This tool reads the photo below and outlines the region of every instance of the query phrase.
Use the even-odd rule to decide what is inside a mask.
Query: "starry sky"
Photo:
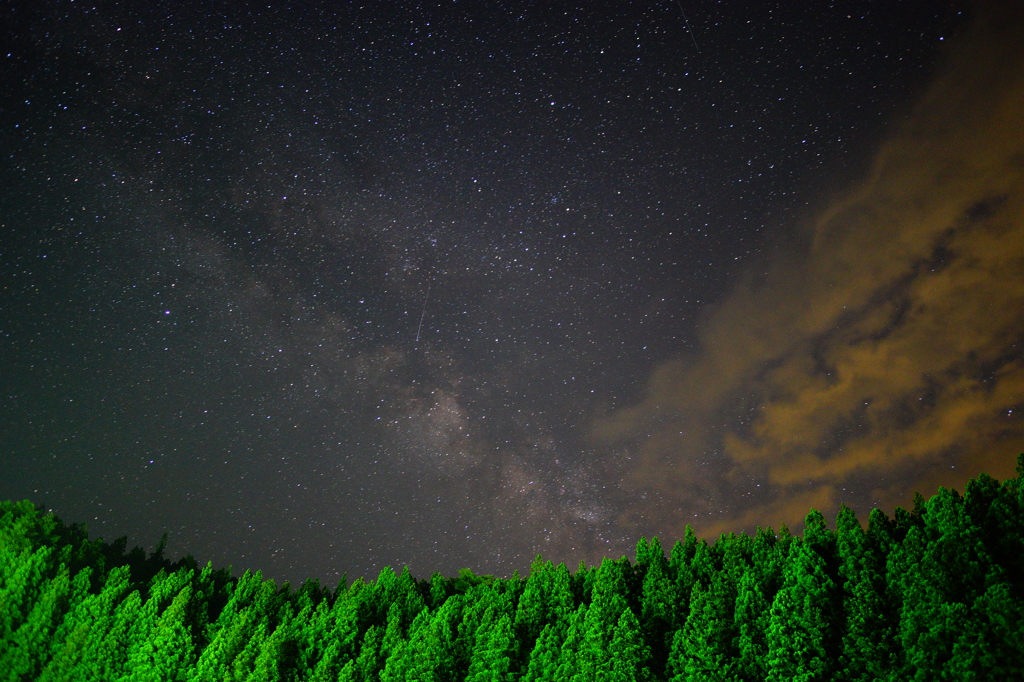
[[[466,2],[14,2],[0,3],[0,499],[33,499],[100,536],[150,547],[167,530],[169,551],[287,581],[372,577],[383,567],[408,565],[418,577],[465,568],[507,576],[539,554],[572,564],[628,553],[642,534],[673,542],[689,522],[703,536],[798,524],[807,510],[908,506],[914,491],[958,486],[981,471],[1007,477],[1024,442],[1024,59],[1024,23],[1011,2]]]

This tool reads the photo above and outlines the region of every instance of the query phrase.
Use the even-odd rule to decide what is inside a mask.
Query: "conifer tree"
[[[1006,582],[999,582],[992,585],[973,603],[967,627],[962,628],[953,649],[951,658],[942,671],[948,679],[964,680],[972,682],[992,679],[1005,680],[1024,679],[1024,603],[1014,595],[1012,586]]]
[[[127,675],[122,679],[126,682],[187,682],[191,673],[190,668],[194,660],[193,642],[188,626],[187,619],[189,604],[193,594],[191,585],[185,585],[172,601],[169,607],[160,615],[151,631],[135,648],[129,658]]]
[[[92,670],[102,672],[94,679],[115,680],[120,678],[126,668],[129,650],[135,643],[136,625],[143,615],[143,603],[138,590],[133,590],[117,605],[109,633],[104,639],[102,647],[95,650],[97,656],[88,662]]]
[[[592,613],[591,618],[595,629],[599,628],[609,637],[614,626],[626,605],[627,586],[623,568],[618,562],[605,558],[595,572],[591,594],[590,608],[587,613]]]
[[[766,635],[769,617],[769,606],[755,573],[751,570],[743,574],[738,587],[734,616],[736,637],[734,647],[737,655],[735,669],[738,679],[748,682],[763,680],[767,671],[765,663],[768,654]]]
[[[467,674],[478,634],[483,632],[482,627],[485,620],[494,618],[496,592],[483,585],[476,585],[464,594],[467,605],[463,612],[463,617],[458,626],[455,646],[456,676],[463,677]]]
[[[85,597],[77,604],[69,604],[69,610],[55,632],[50,648],[52,657],[38,678],[42,682],[55,682],[59,680],[90,679],[113,679],[102,663],[113,657],[110,648],[119,644],[111,634],[116,606],[128,589],[129,567],[123,566],[112,569],[107,575],[100,594]]]
[[[308,599],[299,597],[294,602],[302,605],[293,630],[294,646],[296,654],[295,673],[305,677],[311,675],[332,642],[330,636],[334,623],[331,617],[329,598],[317,599],[315,593]]]
[[[839,570],[844,589],[843,609],[845,624],[842,640],[841,664],[844,678],[853,682],[868,681],[883,678],[891,666],[889,650],[892,634],[883,601],[884,584],[881,569],[884,565],[866,536],[851,509],[843,505],[837,517],[838,553],[841,564]]]
[[[375,682],[378,678],[378,672],[383,666],[384,662],[381,655],[381,646],[384,635],[384,630],[377,626],[372,626],[365,632],[358,656],[354,661],[344,666],[338,680],[350,680],[354,682]]]
[[[430,584],[430,602],[433,609],[439,609],[444,602],[448,597],[448,583],[439,572],[435,572],[431,575]]]
[[[456,656],[456,645],[458,634],[458,626],[462,617],[464,598],[460,595],[454,595],[447,600],[433,616],[430,622],[429,637],[425,645],[429,649],[431,663],[439,680],[447,680],[454,679],[457,667]]]
[[[22,623],[36,601],[38,593],[49,576],[54,557],[52,548],[45,546],[32,550],[26,547],[15,559],[9,555],[8,560],[12,561],[13,566],[4,572],[8,575],[0,587],[0,656],[6,648],[12,634]]]
[[[309,675],[309,682],[336,682],[339,678],[340,670],[342,661],[341,654],[341,643],[336,640],[329,643]]]
[[[406,566],[399,576],[389,567],[385,567],[380,573],[373,588],[374,600],[378,605],[378,614],[390,616],[389,610],[392,605],[397,605],[400,618],[400,627],[404,630],[409,626],[415,617],[425,606],[415,581]]]
[[[264,618],[259,618],[256,627],[240,652],[230,661],[230,671],[227,678],[235,682],[245,682],[253,672],[264,643],[268,637],[269,621]]]
[[[906,538],[890,558],[889,571],[894,589],[900,599],[899,641],[902,646],[901,674],[911,678],[936,678],[947,668],[961,633],[972,627],[976,615],[971,606],[985,593],[985,585],[1001,582],[1000,569],[992,570],[991,560],[984,548],[978,529],[964,507],[963,499],[953,491],[941,488],[918,515],[922,519],[908,528]]]
[[[616,625],[610,646],[610,664],[608,672],[604,678],[608,682],[644,682],[648,677],[645,665],[648,655],[644,645],[639,623],[631,609],[625,608],[622,613]]]
[[[678,579],[680,573],[688,567],[692,560],[695,554],[698,541],[692,528],[687,524],[684,533],[684,537],[682,541],[677,541],[674,545],[670,555],[669,568],[670,566],[670,578]]]
[[[260,616],[256,608],[250,606],[240,613],[236,612],[232,619],[222,618],[221,626],[212,640],[201,652],[191,682],[217,682],[227,678],[232,670],[235,658],[245,650],[259,624]]]
[[[554,682],[556,674],[561,646],[565,628],[564,623],[557,622],[546,625],[537,640],[529,659],[527,669],[522,678],[522,682]]]
[[[550,679],[561,681],[568,681],[575,680],[580,672],[580,652],[584,648],[586,633],[586,624],[588,608],[587,604],[581,604],[570,618],[567,628],[567,632],[560,650],[554,676]]]
[[[0,620],[6,634],[0,641],[0,682],[87,680],[187,680],[191,682],[327,682],[475,682],[519,679],[525,682],[618,682],[644,679],[748,681],[759,680],[1024,680],[1024,601],[1020,587],[1024,490],[1018,478],[999,483],[984,476],[968,484],[964,497],[944,489],[926,502],[917,494],[912,512],[898,511],[894,522],[875,509],[864,532],[851,509],[841,508],[832,534],[817,511],[808,515],[803,538],[760,528],[755,536],[724,534],[713,544],[697,541],[691,530],[666,561],[657,540],[638,542],[635,568],[624,558],[573,574],[538,557],[528,580],[500,580],[463,570],[457,578],[416,582],[408,572],[384,571],[373,584],[356,581],[332,595],[311,580],[294,592],[249,573],[236,580],[187,558],[172,564],[159,553],[124,552],[125,542],[103,544],[25,503],[0,503]],[[667,666],[651,657],[648,645],[658,646],[658,627],[672,634]]]
[[[520,642],[525,646],[532,644],[536,639],[547,622],[547,608],[548,594],[551,589],[551,576],[552,568],[550,562],[545,562],[539,555],[531,564],[531,570],[526,582],[525,588],[518,602],[515,617],[515,629]]]
[[[731,584],[738,585],[742,575],[750,569],[753,557],[754,547],[753,542],[750,537],[744,534],[737,535],[732,532],[721,536],[715,545],[721,548],[722,564],[722,569]]]
[[[285,678],[285,673],[291,666],[295,657],[294,652],[293,618],[291,614],[291,605],[286,605],[287,609],[277,626],[269,636],[264,640],[254,663],[253,670],[247,678],[247,682],[282,682]]]
[[[715,563],[714,553],[704,540],[683,545],[680,555],[690,555],[690,560],[686,563],[680,563],[677,567],[676,591],[678,603],[676,628],[682,627],[685,620],[690,611],[690,602],[692,593],[696,585],[706,588],[719,568]]]
[[[643,567],[644,571],[641,600],[641,619],[644,638],[650,645],[654,672],[659,675],[664,667],[667,658],[669,646],[668,637],[674,621],[674,611],[677,605],[676,588],[669,576],[669,566],[657,538],[653,538],[650,544],[640,541],[645,547]],[[638,563],[641,552],[638,544]]]
[[[596,569],[588,569],[584,562],[581,561],[575,573],[571,574],[571,582],[574,598],[574,604],[585,603],[590,603],[593,583]]]
[[[674,640],[671,664],[672,680],[727,680],[732,671],[733,609],[735,605],[735,594],[723,573],[713,577],[710,587],[704,588],[698,583],[694,589],[691,599],[690,613],[678,637]]]
[[[353,599],[350,593],[339,589],[339,593],[332,607],[326,599],[318,605],[309,625],[301,634],[304,648],[299,653],[299,667],[318,679],[336,678],[345,662],[354,657],[358,642],[359,628],[359,605],[357,599]]]
[[[384,667],[380,672],[380,682],[405,682],[413,679],[414,660],[418,652],[411,646],[409,640],[402,638],[391,643]],[[425,613],[420,613],[410,627],[410,636],[416,631],[421,630],[427,617]],[[393,610],[389,612],[389,625],[395,621],[390,615],[397,613],[393,606]]]
[[[506,613],[495,619],[487,619],[481,626],[482,632],[478,632],[466,682],[505,682],[511,679],[511,665],[516,649],[510,616]]]
[[[583,637],[577,655],[575,679],[582,680],[593,680],[605,675],[610,665],[609,646],[614,627],[627,605],[625,597],[626,593],[626,584],[623,568],[619,563],[606,558],[595,572],[592,589],[592,600],[587,610],[582,633]]]
[[[364,679],[359,674],[357,666],[358,662],[354,659],[349,659],[341,669],[336,679],[339,682],[360,682]],[[335,678],[328,678],[330,682],[334,682]]]
[[[566,622],[576,609],[572,588],[572,578],[564,563],[559,563],[553,567],[550,577],[550,582],[547,597],[546,622],[553,623]]]
[[[0,680],[15,682],[25,679],[34,679],[46,661],[50,646],[50,636],[67,607],[67,597],[70,590],[70,582],[66,565],[62,565],[55,577],[46,584],[24,623],[14,632],[0,656]]]
[[[776,595],[771,608],[768,632],[768,682],[816,682],[829,679],[833,667],[828,645],[830,633],[830,608],[833,603],[834,584],[827,572],[825,560],[810,542],[803,541],[794,543],[791,547],[785,585]],[[813,510],[808,516],[808,527],[812,528],[817,525]]]
[[[404,611],[402,603],[393,602],[388,611],[387,621],[381,642],[377,669],[373,672],[378,673],[383,669],[386,662],[405,641],[402,624]]]

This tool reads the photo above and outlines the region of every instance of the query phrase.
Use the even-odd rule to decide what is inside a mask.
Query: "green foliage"
[[[643,575],[641,591],[641,627],[644,638],[651,650],[651,665],[654,673],[659,674],[664,670],[670,644],[668,638],[677,620],[675,616],[678,602],[677,589],[671,578],[671,567],[662,550],[658,539],[654,538],[649,546],[643,538],[638,545],[637,554],[638,567]]]
[[[778,592],[772,604],[766,637],[768,642],[767,679],[771,682],[795,681],[808,682],[831,679],[832,668],[830,646],[830,621],[835,615],[832,611],[834,584],[828,573],[826,561],[817,551],[818,547],[805,538],[805,542],[792,545],[784,587]],[[813,512],[808,517],[808,536],[817,539],[826,532]]]
[[[211,682],[526,682],[785,681],[965,680],[1024,679],[1024,485],[1019,477],[1001,482],[984,475],[968,483],[963,495],[942,488],[927,502],[918,494],[911,511],[897,509],[893,519],[873,509],[865,529],[848,507],[840,509],[833,532],[822,515],[811,510],[802,537],[762,528],[753,536],[726,534],[713,543],[699,540],[689,527],[667,558],[657,538],[639,540],[633,565],[625,557],[574,571],[537,557],[527,578],[498,579],[465,569],[452,579],[436,573],[424,582],[386,567],[373,582],[343,583],[333,592],[310,580],[294,591],[248,571],[238,578],[186,558],[172,563],[162,556],[166,538],[150,556],[119,539],[109,543],[89,539],[83,526],[68,526],[27,502],[0,502],[0,682],[87,680]]]
[[[767,642],[766,633],[769,620],[769,606],[755,572],[747,571],[742,576],[738,587],[734,613],[734,631],[736,635],[733,646],[736,653],[735,668],[736,677],[741,680],[762,680],[766,677]]]
[[[121,679],[129,682],[185,682],[192,665],[195,653],[187,622],[188,606],[193,596],[192,587],[186,584],[148,630],[140,628],[135,645],[129,654],[128,673]],[[150,602],[157,598],[151,597]]]
[[[683,628],[678,630],[674,639],[669,664],[672,680],[727,680],[731,674],[735,657],[733,650],[735,591],[724,572],[713,577],[711,585],[706,588],[698,583],[693,590],[690,602],[690,612]]]
[[[640,625],[631,609],[625,608],[619,618],[609,648],[609,656],[610,660],[607,673],[604,677],[609,682],[643,682],[649,675],[646,665],[648,656],[641,631]]]
[[[543,682],[555,680],[560,651],[562,646],[564,625],[560,624],[546,624],[530,655],[528,667],[522,679],[526,682]]]
[[[511,668],[516,649],[511,622],[508,613],[499,616],[495,612],[490,619],[485,620],[478,631],[467,677],[467,682],[505,682],[511,679]]]
[[[0,680],[14,681],[35,678],[41,662],[33,652],[46,650],[49,645],[51,633],[57,626],[66,607],[70,583],[66,566],[62,565],[57,576],[47,583],[24,623],[9,639],[5,639],[0,660]]]

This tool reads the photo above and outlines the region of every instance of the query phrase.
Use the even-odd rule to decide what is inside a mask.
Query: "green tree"
[[[326,649],[321,656],[312,671],[309,677],[309,682],[336,682],[339,678],[340,670],[342,661],[341,652],[342,644],[337,641],[333,641],[328,644]]]
[[[95,658],[90,661],[92,670],[99,672],[94,679],[118,680],[126,669],[129,651],[135,642],[136,625],[143,616],[143,604],[138,590],[133,590],[120,602],[115,610],[112,625]]]
[[[439,609],[449,596],[448,588],[449,584],[439,572],[434,572],[431,577],[430,582],[430,604],[433,609]]]
[[[306,630],[308,631],[304,636],[305,647],[300,655],[299,669],[309,671],[312,679],[336,679],[341,669],[348,660],[353,659],[358,645],[360,603],[347,591],[340,591],[332,607],[325,600],[319,604]]]
[[[694,532],[688,523],[684,532],[684,539],[675,543],[672,549],[669,562],[670,574],[670,578],[678,580],[683,572],[687,570],[696,552],[696,548],[699,543]]]
[[[70,582],[66,566],[62,565],[56,576],[45,585],[39,600],[35,603],[26,620],[12,635],[4,652],[0,657],[0,680],[19,681],[23,679],[34,679],[47,660],[50,647],[50,636],[55,629],[67,606],[67,599],[70,588]]]
[[[515,627],[519,640],[524,647],[533,643],[547,623],[547,602],[551,579],[550,574],[552,568],[550,562],[545,562],[539,554],[531,564],[531,570],[526,582],[525,588],[518,602],[515,617]]]
[[[286,604],[284,614],[277,626],[269,636],[264,640],[254,663],[253,670],[247,678],[247,682],[281,682],[286,679],[286,672],[293,667],[296,656],[295,643],[295,620],[291,614],[291,604]]]
[[[378,678],[378,673],[383,667],[385,660],[381,654],[381,647],[384,636],[384,630],[377,626],[371,626],[364,635],[358,656],[355,660],[344,666],[338,680],[352,680],[352,682],[375,682]]]
[[[218,682],[230,678],[235,658],[245,650],[260,622],[260,615],[255,608],[251,607],[239,612],[235,612],[231,620],[224,617],[212,641],[201,652],[192,677],[192,682]]]
[[[951,658],[942,671],[943,679],[971,682],[981,682],[985,680],[1011,680],[1024,679],[1024,605],[1009,583],[999,582],[992,585],[973,603],[969,619],[961,629],[953,650]]]
[[[855,682],[883,679],[891,667],[891,625],[884,606],[884,561],[863,531],[852,510],[843,504],[837,517],[838,553],[841,563],[839,573],[843,583],[843,608],[845,627],[842,636],[842,654],[840,660],[843,678]]]
[[[736,637],[733,648],[737,655],[735,666],[736,673],[740,680],[751,682],[765,679],[767,672],[765,661],[768,653],[766,635],[768,625],[769,607],[754,569],[743,574],[738,587],[734,615]]]
[[[434,615],[425,610],[418,615],[410,627],[408,639],[399,644],[388,659],[381,675],[382,682],[430,682],[455,679],[455,632],[461,609],[461,596],[453,594]]]
[[[517,647],[514,640],[511,619],[507,613],[484,621],[478,634],[470,663],[467,682],[505,682],[512,679],[511,668]]]
[[[514,627],[523,654],[532,649],[537,638],[546,625],[566,619],[571,615],[574,609],[572,586],[572,578],[563,563],[556,566],[538,556],[531,565],[531,573],[525,583],[523,591],[518,600],[515,614]]]
[[[576,657],[576,670],[574,679],[582,681],[598,679],[606,674],[610,666],[609,647],[614,629],[622,613],[627,608],[626,595],[626,581],[622,564],[605,558],[595,573],[592,588],[592,600],[587,610],[582,629],[583,636]]]
[[[792,544],[785,585],[776,595],[771,607],[768,633],[768,682],[815,682],[829,679],[832,671],[832,660],[828,646],[835,588],[823,558],[811,543],[804,541]],[[807,520],[808,529],[818,525],[820,514],[812,511]]]
[[[657,537],[653,538],[649,546],[642,538],[637,551],[638,563],[642,568],[644,575],[642,584],[641,603],[641,619],[645,641],[650,643],[653,672],[660,675],[666,663],[670,644],[667,638],[675,621],[674,612],[677,605],[676,586],[670,578],[670,568]]]
[[[570,618],[567,627],[567,631],[559,653],[558,662],[554,675],[551,679],[562,681],[568,681],[576,679],[580,672],[581,652],[585,644],[588,606],[582,603]]]
[[[38,678],[41,682],[55,682],[59,680],[92,679],[116,679],[105,663],[115,657],[111,648],[119,644],[116,637],[109,634],[115,623],[115,610],[128,589],[129,571],[127,566],[113,568],[107,575],[102,589],[99,594],[86,596],[77,604],[69,604],[69,609],[53,636],[51,644],[52,657]]]
[[[690,613],[683,628],[673,642],[670,670],[673,680],[697,680],[709,682],[728,679],[732,671],[733,612],[736,596],[724,573],[715,576],[710,586],[705,589],[698,583],[693,591],[690,602]]]
[[[602,678],[608,682],[642,682],[648,678],[648,672],[645,667],[645,663],[648,656],[641,632],[639,623],[631,609],[625,608],[622,613],[616,625],[614,634],[611,641],[609,652],[611,658],[608,673]]]
[[[51,574],[55,552],[49,547],[43,546],[33,550],[26,548],[17,556],[8,555],[7,560],[14,564],[3,571],[8,576],[0,588],[0,657],[10,643],[13,632],[18,629],[34,605],[41,589]]]
[[[127,675],[123,679],[127,682],[186,682],[190,676],[190,668],[194,661],[193,644],[187,621],[189,605],[193,593],[191,585],[185,585],[174,598],[170,605],[159,617],[155,626],[130,656]]]
[[[466,592],[463,597],[465,604],[462,621],[459,625],[455,649],[456,677],[464,677],[468,674],[472,659],[477,647],[479,637],[490,632],[489,627],[484,627],[485,622],[496,623],[502,615],[509,615],[511,620],[513,610],[509,594],[502,591],[499,581],[490,584],[482,583],[475,585]]]
[[[901,675],[906,679],[937,679],[948,666],[961,632],[972,618],[972,604],[986,592],[986,585],[1002,581],[1001,570],[994,566],[984,547],[980,531],[967,511],[961,497],[954,491],[941,488],[918,515],[921,520],[910,525],[898,550],[892,553],[889,564],[890,584],[900,603],[899,641],[902,646]]]
[[[268,635],[269,621],[260,617],[255,628],[241,650],[230,662],[230,669],[226,674],[225,679],[234,682],[245,682],[255,669],[256,663]],[[259,611],[254,608],[255,613]]]
[[[546,625],[537,640],[529,659],[527,669],[522,679],[523,682],[554,682],[565,628],[564,623],[551,623]]]
[[[458,636],[458,626],[462,618],[463,606],[464,601],[462,595],[452,595],[436,612],[431,619],[429,632],[424,646],[429,653],[433,668],[439,680],[449,680],[454,679],[457,667],[456,656],[456,644]]]
[[[400,619],[399,625],[404,632],[416,616],[425,606],[417,585],[407,566],[399,576],[389,567],[385,567],[378,576],[373,588],[373,596],[377,609],[378,617],[385,614],[389,617],[392,606],[397,606]]]
[[[390,639],[386,633],[384,642],[389,642],[385,664],[379,675],[381,682],[404,682],[411,679],[417,653],[410,645],[409,641],[399,635],[397,639]],[[399,613],[397,605],[393,605],[389,615],[389,625],[388,632],[393,633],[397,631],[392,629],[391,625],[396,622],[400,622],[400,616],[393,618],[391,616]],[[422,628],[426,614],[421,612],[410,626],[410,630],[418,630]]]

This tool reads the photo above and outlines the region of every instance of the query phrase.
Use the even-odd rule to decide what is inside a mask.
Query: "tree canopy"
[[[688,531],[666,556],[658,539],[639,539],[634,562],[624,557],[573,571],[537,556],[527,578],[496,579],[464,569],[457,577],[418,579],[386,567],[374,580],[340,584],[333,592],[312,580],[295,589],[249,572],[237,577],[186,557],[173,563],[163,556],[164,539],[150,556],[137,548],[126,552],[127,540],[90,540],[84,526],[68,525],[27,501],[0,503],[0,682],[83,679],[198,682],[229,681],[473,682],[552,681],[654,682],[787,680],[824,681],[1024,679],[1024,454],[1020,455],[1017,478],[999,482],[984,474],[968,482],[964,494],[941,488],[927,501],[918,496],[912,511],[897,509],[893,519],[875,508],[863,527],[851,508],[841,507],[832,530],[820,512],[809,511],[802,536],[762,528],[753,536],[726,534],[709,544]]]

